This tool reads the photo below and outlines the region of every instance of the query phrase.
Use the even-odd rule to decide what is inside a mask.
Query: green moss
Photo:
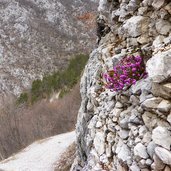
[[[27,100],[25,99],[26,94],[23,99],[23,94],[21,94],[18,100],[18,101],[22,103],[22,100],[26,100],[28,103],[28,100],[32,104],[37,101],[44,98],[48,98],[53,92],[61,90],[60,97],[62,97],[67,93],[68,93],[73,86],[79,81],[82,71],[84,68],[86,64],[88,59],[88,55],[78,54],[80,55],[77,55],[71,59],[67,68],[63,71],[55,72],[51,74],[47,75],[44,76],[42,80],[38,79],[34,81],[33,80],[31,91],[30,89],[29,95],[29,99],[27,94]]]
[[[61,90],[59,96],[59,98],[63,98],[70,90],[66,87],[62,89]]]
[[[17,104],[21,104],[29,102],[28,101],[28,94],[26,93],[22,93],[18,99],[17,100]]]

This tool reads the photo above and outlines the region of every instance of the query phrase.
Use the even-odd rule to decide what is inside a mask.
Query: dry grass
[[[16,152],[30,144],[36,140],[46,138],[57,134],[66,132],[74,130],[78,111],[80,104],[81,100],[79,92],[79,85],[77,85],[73,88],[72,92],[67,95],[63,98],[52,102],[46,101],[44,100],[35,104],[31,107],[27,108],[23,106],[17,109],[12,100],[7,100],[2,110],[0,110],[0,131],[1,129],[0,138],[0,160],[8,157],[12,154]]]
[[[74,143],[72,144],[71,144],[61,156],[61,157],[55,164],[55,171],[69,171],[71,167],[72,163],[73,163],[76,156],[76,144]]]
[[[93,29],[96,28],[96,21],[95,23],[96,19],[96,14],[91,12],[86,12],[88,13],[85,13],[81,15],[77,16],[77,19],[81,21],[85,24],[85,28],[88,29],[86,28],[91,29],[89,28]]]

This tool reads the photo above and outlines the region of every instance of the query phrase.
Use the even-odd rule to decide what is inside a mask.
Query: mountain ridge
[[[0,22],[1,20],[0,31],[1,36],[0,39],[0,94],[11,93],[18,96],[23,91],[21,90],[30,88],[30,84],[34,79],[41,78],[45,73],[49,73],[64,68],[67,64],[70,57],[78,53],[88,53],[92,47],[93,43],[95,40],[93,19],[82,21],[77,17],[90,12],[94,18],[96,14],[95,9],[97,3],[92,1],[85,2],[81,0],[79,1],[62,1],[42,0],[44,1],[36,0],[4,0],[1,1],[0,14]],[[92,28],[86,28],[86,24],[91,24]],[[86,30],[89,29],[89,34]]]

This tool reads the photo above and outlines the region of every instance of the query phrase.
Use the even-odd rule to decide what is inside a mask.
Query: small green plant
[[[18,98],[17,103],[20,104],[27,103],[28,101],[28,94],[26,93],[21,93],[20,97]]]

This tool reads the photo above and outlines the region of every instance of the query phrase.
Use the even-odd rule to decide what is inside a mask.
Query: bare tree
[[[44,138],[73,130],[75,126],[77,114],[80,104],[81,100],[79,92],[79,85],[76,85],[70,93],[61,99],[56,100],[52,102],[46,101],[48,100],[43,100],[37,103],[30,107],[20,106],[21,107],[16,107],[14,99],[10,98],[6,99],[2,109],[0,111],[0,131],[1,129],[0,138],[0,159],[6,158],[12,154],[25,147],[29,144],[36,140]]]

